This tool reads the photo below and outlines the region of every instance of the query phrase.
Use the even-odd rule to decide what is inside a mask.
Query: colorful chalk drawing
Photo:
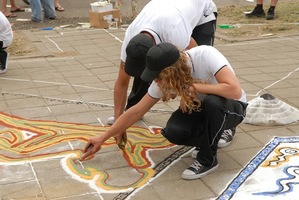
[[[127,130],[129,137],[128,142],[125,148],[122,152],[123,157],[129,166],[136,171],[138,177],[130,183],[121,186],[109,183],[111,176],[105,171],[92,166],[83,167],[82,165],[74,163],[74,158],[79,157],[82,153],[82,149],[74,148],[70,145],[67,145],[71,142],[80,141],[86,143],[90,137],[99,134],[103,134],[108,127],[106,126],[94,126],[81,124],[36,120],[30,120],[5,114],[0,112],[0,127],[2,127],[0,134],[0,165],[19,165],[28,162],[33,162],[62,157],[61,164],[65,171],[80,181],[88,183],[93,188],[104,193],[110,193],[127,192],[127,194],[121,196],[129,195],[131,191],[144,185],[153,177],[173,161],[184,153],[190,150],[190,148],[183,148],[176,151],[172,156],[172,160],[165,159],[165,163],[154,165],[150,159],[147,152],[148,150],[169,148],[174,146],[165,139],[160,133],[160,128],[153,128],[153,133],[146,128],[138,127],[133,127]],[[115,145],[114,139],[109,139],[102,147],[101,151],[110,146]]]
[[[280,137],[276,137],[250,161],[238,175],[226,188],[219,196],[217,200],[240,199],[252,199],[256,200],[261,199],[298,199],[299,187],[299,137],[290,137],[286,138]]]

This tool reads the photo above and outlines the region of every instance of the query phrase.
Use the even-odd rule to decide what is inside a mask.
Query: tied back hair
[[[180,52],[180,57],[177,62],[161,71],[158,77],[159,81],[158,85],[163,93],[162,101],[166,102],[175,96],[180,96],[182,101],[184,101],[190,112],[194,110],[200,111],[201,102],[198,98],[198,93],[192,84],[195,82],[199,82],[193,79],[191,75],[191,69],[187,64],[189,60],[187,56],[184,52]]]

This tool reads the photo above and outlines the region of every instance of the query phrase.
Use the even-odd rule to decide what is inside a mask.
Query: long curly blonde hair
[[[190,60],[184,52],[180,52],[180,57],[177,62],[161,71],[157,79],[159,80],[158,85],[161,90],[162,90],[163,94],[162,101],[166,102],[173,98],[174,96],[178,96],[184,101],[190,112],[193,110],[200,110],[201,103],[198,97],[198,93],[192,84],[197,81],[192,78],[191,73],[191,69],[187,64]],[[190,88],[194,88],[191,91]]]

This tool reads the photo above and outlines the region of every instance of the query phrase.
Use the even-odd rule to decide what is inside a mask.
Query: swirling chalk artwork
[[[299,190],[299,137],[275,137],[272,141],[261,150],[244,168],[227,187],[217,199],[221,200],[236,199],[252,199],[256,200],[279,199],[297,199]]]
[[[157,175],[160,171],[166,167],[161,164],[154,163],[149,156],[149,151],[160,149],[169,149],[175,146],[168,142],[160,133],[160,128],[155,127],[151,130],[141,127],[132,127],[127,130],[128,140],[124,150],[116,150],[115,140],[112,138],[106,141],[102,147],[101,151],[95,155],[95,158],[89,160],[80,165],[74,163],[74,158],[78,158],[82,153],[83,148],[90,137],[103,133],[110,127],[106,126],[94,126],[90,125],[39,120],[31,120],[9,115],[4,113],[0,113],[0,166],[7,166],[20,165],[30,162],[37,162],[59,158],[62,168],[73,178],[87,184],[92,188],[103,193],[110,193],[129,192],[143,186],[148,183],[150,179]],[[130,178],[120,184],[113,181],[114,175],[99,167],[99,162],[112,162],[113,158],[105,156],[105,160],[101,156],[110,149],[108,148],[113,148],[121,155],[124,162],[130,170]],[[177,156],[178,157],[191,148],[186,148],[183,152],[179,152]],[[175,155],[175,151],[171,156]]]

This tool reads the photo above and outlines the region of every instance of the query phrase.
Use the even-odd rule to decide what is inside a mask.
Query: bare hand
[[[83,151],[83,153],[79,159],[80,161],[84,161],[87,157],[89,157],[93,155],[101,149],[101,146],[103,143],[102,139],[101,141],[101,136],[96,136],[98,137],[94,137],[90,138]]]

